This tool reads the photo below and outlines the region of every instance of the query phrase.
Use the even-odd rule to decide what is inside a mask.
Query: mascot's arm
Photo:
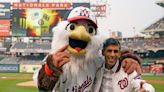
[[[44,92],[51,91],[52,91],[54,87],[57,82],[62,71],[62,70],[55,67],[52,63],[52,55],[49,55],[46,60],[46,64],[43,65],[39,72],[38,77],[38,86],[39,90],[46,91]]]
[[[140,67],[141,61],[141,59],[136,55],[129,51],[122,51],[121,58],[120,56],[120,61],[122,61],[122,65],[126,73],[131,74],[135,69],[139,75],[140,74],[142,73],[141,65]]]

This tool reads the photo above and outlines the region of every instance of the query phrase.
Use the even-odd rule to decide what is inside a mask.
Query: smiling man
[[[129,75],[124,71],[121,65],[121,47],[119,41],[115,39],[111,38],[109,38],[104,42],[103,47],[102,53],[105,58],[105,62],[101,69],[99,70],[98,70],[95,82],[96,84],[94,86],[94,91],[92,92],[155,92],[154,88],[149,84],[142,80],[140,75],[136,73],[136,71]]]

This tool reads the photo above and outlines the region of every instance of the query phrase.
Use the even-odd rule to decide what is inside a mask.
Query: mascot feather
[[[92,11],[88,8],[84,7],[76,7],[71,11],[66,20],[59,23],[53,30],[52,48],[51,53],[52,54],[56,53],[60,48],[66,45],[67,45],[66,51],[70,53],[70,61],[62,66],[62,73],[59,77],[53,89],[53,92],[58,92],[56,91],[63,92],[90,92],[95,79],[96,69],[97,71],[98,67],[102,65],[102,63],[100,59],[100,54],[101,56],[100,50],[101,44],[103,40],[101,40],[100,36],[97,31],[97,21],[95,16]],[[44,80],[41,76],[41,78],[39,78],[40,82],[44,85]]]

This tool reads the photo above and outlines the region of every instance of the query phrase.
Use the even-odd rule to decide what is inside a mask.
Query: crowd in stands
[[[164,17],[162,18],[158,21],[155,23],[151,25],[147,28],[144,30],[149,30],[160,29],[164,29]]]
[[[124,40],[120,40],[123,47],[124,49],[124,47],[127,48],[128,48],[133,51],[139,50],[143,51],[148,50],[152,50],[162,48],[164,49],[164,38],[152,39],[143,39],[145,38],[141,39],[134,38],[132,39]]]
[[[19,49],[50,49],[51,48],[51,44],[49,43],[26,43],[22,42],[19,42],[15,43],[15,45],[10,49],[16,49],[14,48]]]
[[[30,65],[42,64],[43,63],[42,60],[44,59],[39,58],[36,56],[23,56],[19,57],[11,56],[5,56],[1,61],[0,59],[0,64],[32,64]]]

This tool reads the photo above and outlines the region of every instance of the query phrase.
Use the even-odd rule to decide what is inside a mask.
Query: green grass
[[[164,92],[164,84],[152,84],[155,89],[155,92]]]
[[[31,81],[32,79],[32,77],[31,78],[31,79],[0,79],[0,92],[38,92],[36,87],[26,87],[16,86],[16,84],[22,82]],[[5,76],[23,76],[21,77],[25,76],[33,76],[31,75],[33,74],[19,73],[0,73],[0,77]],[[142,77],[146,80],[159,80],[164,81],[164,76],[144,76]],[[152,84],[156,91],[154,92],[164,92],[164,84],[160,84],[156,83],[157,84]]]
[[[31,81],[32,79],[32,77],[31,78],[31,79],[0,79],[0,92],[38,92],[36,87],[28,87],[16,86],[17,83],[26,82],[27,81]],[[22,76],[23,77],[28,76],[33,76],[31,75],[33,74],[29,74],[17,73],[0,73],[1,78],[3,76]]]
[[[0,76],[34,76],[30,73],[0,73]]]
[[[142,77],[146,80],[163,80],[164,82],[164,76],[144,76]]]
[[[21,79],[23,80],[19,79],[1,79],[0,82],[0,92],[37,92],[37,91],[36,87],[28,87],[16,86],[17,83],[29,81],[31,80],[29,80]]]
[[[0,73],[0,76],[32,76],[30,77],[34,76],[30,73]]]
[[[164,92],[164,84],[154,83],[152,83],[153,87],[155,88],[155,92]],[[164,81],[164,76],[143,76],[143,79],[146,80],[159,80]]]

